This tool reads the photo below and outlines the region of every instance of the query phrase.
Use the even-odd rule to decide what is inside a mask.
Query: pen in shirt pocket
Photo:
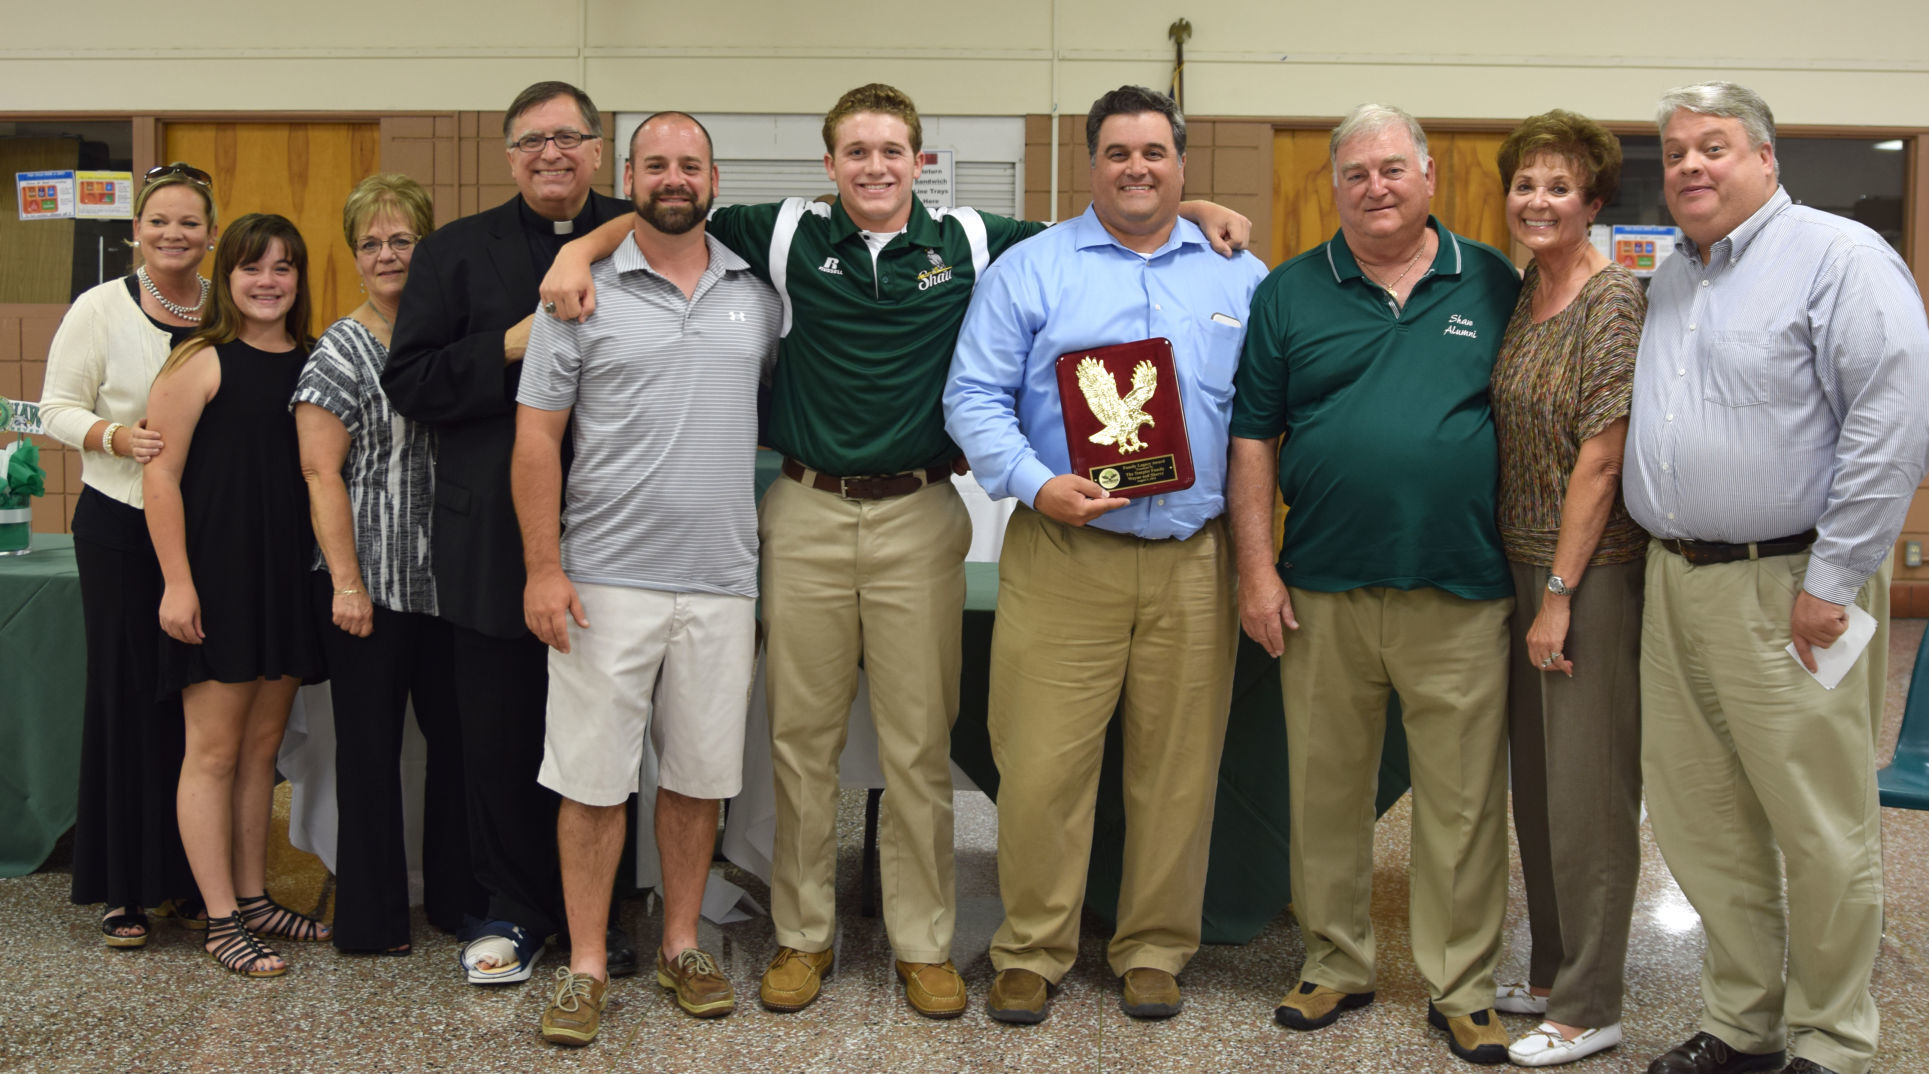
[[[1214,312],[1211,316],[1211,320],[1216,323],[1236,328],[1241,326],[1241,321],[1223,313]]]

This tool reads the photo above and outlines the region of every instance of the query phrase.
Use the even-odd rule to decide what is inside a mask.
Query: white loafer
[[[1496,990],[1495,1008],[1503,1013],[1544,1015],[1548,1008],[1548,997],[1532,994],[1528,984],[1523,982],[1499,985]]]
[[[1586,1031],[1571,1040],[1563,1037],[1558,1029],[1544,1021],[1538,1027],[1509,1046],[1508,1055],[1513,1064],[1528,1067],[1541,1067],[1569,1063],[1615,1046],[1622,1042],[1622,1031],[1619,1023]]]

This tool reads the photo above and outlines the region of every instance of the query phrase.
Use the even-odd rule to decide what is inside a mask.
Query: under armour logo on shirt
[[[830,274],[843,275],[839,265],[839,260],[835,257],[827,257],[824,262],[819,268],[819,271],[825,272]]]
[[[728,316],[731,321],[736,322],[746,322],[746,314],[741,311],[728,311]]]

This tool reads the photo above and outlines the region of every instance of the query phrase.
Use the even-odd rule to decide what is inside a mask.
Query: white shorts
[[[590,628],[568,621],[569,654],[550,650],[545,746],[538,782],[568,799],[592,806],[620,805],[638,789],[646,734],[657,751],[660,787],[696,799],[725,799],[741,791],[745,722],[754,665],[756,600],[744,597],[574,583]]]

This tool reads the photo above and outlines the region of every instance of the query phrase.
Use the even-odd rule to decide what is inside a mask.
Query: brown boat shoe
[[[1142,1019],[1160,1019],[1172,1017],[1180,1012],[1182,1005],[1181,991],[1174,975],[1161,969],[1146,967],[1134,967],[1122,975],[1121,1009],[1129,1016]]]
[[[1049,1012],[1050,983],[1041,975],[1029,970],[1013,968],[998,973],[987,999],[986,1012],[993,1020],[1013,1024],[1035,1024],[1043,1021]]]
[[[696,948],[689,948],[680,953],[674,961],[666,961],[660,949],[657,954],[656,974],[658,985],[674,994],[677,1003],[686,1013],[699,1018],[723,1017],[734,1010],[734,990],[712,956]]]
[[[554,976],[557,987],[540,1020],[542,1038],[550,1043],[573,1047],[585,1046],[596,1036],[600,1026],[600,1018],[607,1005],[607,982],[586,974],[573,973],[566,967],[559,967]]]
[[[823,978],[830,975],[834,960],[833,951],[805,952],[789,947],[780,947],[762,975],[759,991],[759,1000],[766,1009],[780,1013],[800,1012],[817,998]]]
[[[946,1019],[958,1017],[966,1010],[967,998],[965,984],[952,962],[948,960],[939,964],[897,961],[895,966],[898,977],[903,982],[905,998],[913,1009],[927,1018]]]

